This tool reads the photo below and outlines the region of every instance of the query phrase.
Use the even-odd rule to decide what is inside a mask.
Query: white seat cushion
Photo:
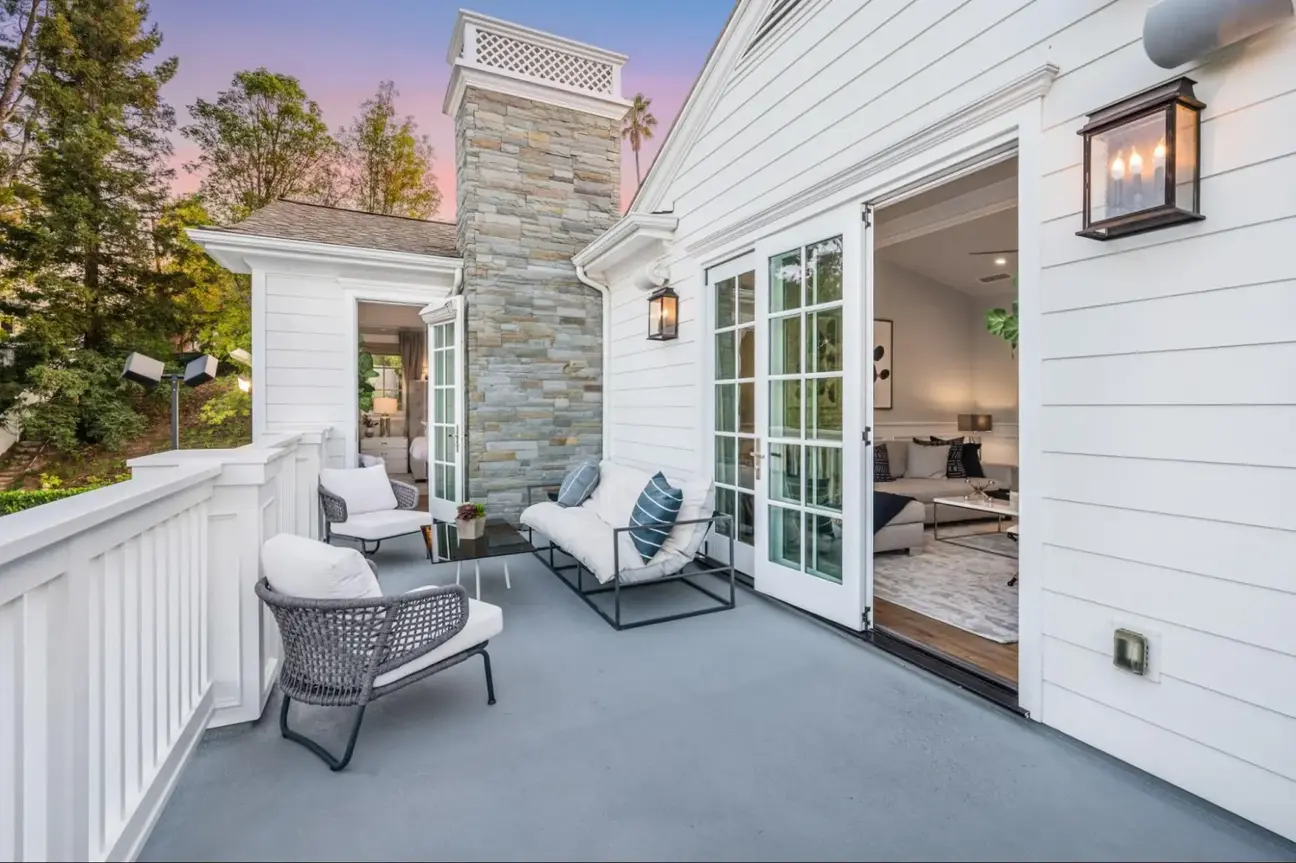
[[[374,573],[357,549],[337,547],[288,533],[279,533],[264,544],[261,553],[261,572],[275,591],[293,597],[313,599],[356,599],[381,597],[382,593]]]
[[[594,512],[604,524],[620,527],[629,526],[630,517],[640,495],[653,476],[647,472],[604,459],[600,464],[600,480],[591,495],[580,507]],[[714,486],[709,479],[686,482],[679,482],[668,477],[671,485],[684,491],[683,503],[677,521],[688,521],[711,516],[714,509],[715,495]],[[698,550],[711,524],[680,525],[672,531],[662,548],[691,559]]]
[[[676,522],[685,522],[703,518],[711,518],[714,512],[715,492],[713,483],[708,479],[689,482],[672,481],[672,485],[683,490],[683,502]],[[663,547],[664,550],[675,551],[690,559],[696,554],[707,532],[714,525],[702,523],[703,524],[680,524],[674,528]]]
[[[332,534],[371,541],[380,540],[415,532],[423,526],[432,524],[432,517],[427,511],[417,510],[388,510],[354,514],[348,508],[348,521],[332,524],[330,528]]]
[[[437,648],[375,678],[374,685],[380,687],[399,680],[461,652],[487,641],[500,633],[503,627],[502,610],[493,604],[468,599],[468,619],[463,629]],[[418,593],[418,589],[408,593]]]
[[[587,506],[564,508],[553,502],[546,501],[532,505],[522,512],[519,521],[542,534],[588,568],[600,583],[609,583],[616,571],[612,542],[614,531],[612,527]],[[677,550],[664,548],[645,564],[629,536],[629,531],[617,534],[622,583],[631,583],[651,580],[679,572],[690,559]]]
[[[325,469],[320,471],[319,481],[325,490],[341,498],[346,502],[348,518],[364,513],[397,509],[398,503],[386,472],[385,463],[376,466],[350,469]]]

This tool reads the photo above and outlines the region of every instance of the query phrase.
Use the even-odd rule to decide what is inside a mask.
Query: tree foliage
[[[432,171],[433,149],[427,136],[418,134],[417,125],[411,115],[398,120],[395,105],[396,90],[392,81],[381,82],[375,95],[361,104],[361,112],[347,128],[340,130],[338,134],[347,186],[346,203],[366,212],[425,219],[434,216],[440,204],[441,194]]]
[[[236,73],[229,89],[220,92],[215,102],[199,99],[187,108],[194,121],[181,132],[201,149],[197,160],[185,165],[187,171],[204,172],[200,193],[209,206],[222,218],[237,219],[281,197],[333,204],[338,197],[331,169],[337,150],[317,103],[309,99],[297,78],[260,68]]]

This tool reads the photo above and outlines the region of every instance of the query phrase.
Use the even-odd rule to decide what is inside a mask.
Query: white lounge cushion
[[[709,518],[714,514],[715,492],[713,483],[708,479],[689,482],[672,481],[672,485],[683,490],[683,502],[676,521],[685,522],[703,518]],[[703,523],[699,524],[678,524],[672,531],[662,549],[678,552],[688,559],[692,559],[700,547],[706,534],[714,525]]]
[[[275,591],[288,596],[311,599],[356,599],[382,597],[382,592],[374,573],[360,552],[352,548],[337,547],[288,533],[279,533],[264,544],[261,553],[261,572]]]
[[[580,506],[594,513],[606,524],[621,527],[629,526],[631,514],[641,493],[652,478],[652,474],[627,466],[605,460],[599,464],[600,479],[592,494]]]
[[[362,513],[396,509],[398,504],[383,463],[377,466],[351,469],[325,469],[320,471],[320,484],[329,492],[341,498],[346,502],[348,518]]]
[[[429,512],[420,510],[400,510],[394,509],[355,514],[348,509],[348,521],[330,525],[331,534],[371,541],[375,541],[416,532],[423,526],[432,524],[432,518]]]
[[[463,629],[437,648],[375,678],[374,687],[381,687],[424,669],[452,656],[489,640],[500,633],[503,627],[502,611],[498,606],[468,598],[468,619]],[[417,593],[418,589],[408,593]]]
[[[542,534],[588,568],[600,583],[608,583],[616,572],[612,542],[614,531],[612,526],[601,519],[593,509],[587,506],[564,508],[554,502],[546,501],[529,506],[520,516],[521,523]],[[629,531],[617,534],[622,583],[631,583],[650,580],[678,573],[690,559],[677,550],[663,548],[645,565],[629,536]]]
[[[950,449],[950,445],[916,445],[909,448],[906,472],[906,477],[913,479],[945,479]]]

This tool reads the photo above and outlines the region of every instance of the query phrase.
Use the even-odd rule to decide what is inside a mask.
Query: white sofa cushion
[[[592,507],[563,508],[554,502],[546,501],[529,506],[520,516],[521,523],[542,534],[589,569],[600,583],[609,583],[616,571],[612,542],[614,533],[613,526],[602,520]],[[629,531],[617,534],[622,582],[629,583],[651,580],[679,572],[691,560],[679,551],[664,547],[648,563],[644,563],[629,536]]]
[[[630,517],[641,493],[652,478],[652,474],[630,467],[605,460],[599,464],[600,479],[592,494],[580,506],[595,513],[604,523],[618,527],[629,527]]]
[[[905,477],[912,479],[946,479],[950,450],[950,445],[940,445],[922,446],[916,445],[908,448],[908,462]]]
[[[385,463],[371,467],[348,469],[321,469],[319,480],[324,489],[346,501],[348,518],[362,513],[396,509],[398,504],[386,472]]]
[[[707,478],[690,482],[672,482],[673,485],[683,491],[683,502],[676,522],[685,522],[703,518],[709,518],[714,514],[715,496],[714,484]],[[692,559],[699,549],[707,533],[714,525],[703,523],[699,524],[679,524],[675,526],[662,549],[680,553],[687,559]]]
[[[288,533],[279,533],[264,544],[261,553],[261,572],[275,591],[288,596],[310,599],[356,599],[381,597],[382,593],[375,575],[365,559],[356,549],[337,547]]]
[[[463,629],[435,649],[376,677],[374,683],[375,687],[385,686],[489,640],[500,633],[503,627],[502,611],[498,606],[468,598],[468,619]],[[408,592],[413,594],[425,588],[419,588]]]
[[[348,521],[330,525],[331,534],[371,541],[375,541],[416,532],[423,526],[432,524],[432,518],[429,512],[421,510],[403,510],[393,509],[356,514],[352,513],[348,506]]]

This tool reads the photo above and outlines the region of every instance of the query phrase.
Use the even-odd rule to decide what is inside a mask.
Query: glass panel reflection
[[[735,281],[732,277],[718,282],[714,285],[716,304],[716,329],[732,326],[735,321]]]
[[[1119,216],[1162,205],[1165,201],[1166,152],[1165,135],[1166,120],[1164,112],[1158,113],[1096,135],[1091,140],[1091,220],[1096,221]]]
[[[715,441],[715,462],[714,473],[716,483],[735,484],[737,463],[736,464],[735,439],[730,437],[716,436]]]
[[[801,454],[802,448],[799,444],[770,444],[769,459],[769,479],[768,492],[770,499],[795,504],[803,503],[801,483]]]
[[[738,378],[754,378],[756,374],[755,352],[756,334],[754,325],[738,330]]]
[[[771,505],[768,509],[769,541],[769,559],[773,562],[799,570],[802,568],[801,557],[801,515],[799,511]]]
[[[818,515],[806,514],[804,521],[805,527],[804,546],[806,550],[805,571],[809,574],[837,583],[842,583],[842,545],[840,520]]]
[[[795,438],[802,438],[801,409],[801,380],[796,380],[770,381],[769,432],[770,437]]]
[[[800,373],[801,369],[801,315],[770,319],[770,373],[776,375]]]
[[[812,279],[806,305],[813,305],[837,301],[842,298],[842,247],[841,236],[815,244],[809,248],[807,256]]]
[[[734,378],[736,373],[735,356],[735,335],[733,331],[716,334],[715,380],[729,380]]]
[[[747,382],[738,385],[738,431],[743,433],[754,434],[756,430],[755,423],[755,382]]]
[[[737,495],[737,508],[738,540],[749,545],[754,545],[754,519],[755,499],[753,495],[740,492]]]
[[[807,412],[807,437],[812,439],[831,440],[842,440],[842,379],[838,377],[815,379],[810,389],[812,400]]]
[[[842,308],[835,309],[811,313],[807,318],[806,368],[808,373],[818,373],[842,370]]]
[[[716,509],[719,513],[734,515],[734,493],[732,490],[723,488],[716,488]],[[718,522],[716,526],[717,533],[723,536],[728,536],[730,529],[728,522]]]
[[[1197,211],[1196,192],[1198,179],[1195,155],[1197,148],[1196,140],[1200,113],[1178,104],[1175,108],[1175,118],[1176,160],[1174,168],[1175,192],[1175,204],[1180,210]],[[1162,164],[1165,158],[1164,144],[1162,144],[1160,156]]]
[[[775,256],[770,259],[770,312],[776,312],[799,308],[802,304],[802,280],[801,251],[798,249]]]
[[[738,442],[738,456],[737,485],[747,489],[754,489],[754,462],[755,440],[750,438],[740,438]]]
[[[806,493],[807,503],[820,508],[841,511],[843,502],[843,454],[841,449],[828,447],[806,447]]]
[[[734,384],[720,384],[715,387],[715,416],[716,430],[732,432],[736,430],[735,400],[736,388]]]
[[[737,322],[740,324],[753,322],[755,318],[755,271],[750,271],[737,276]]]

